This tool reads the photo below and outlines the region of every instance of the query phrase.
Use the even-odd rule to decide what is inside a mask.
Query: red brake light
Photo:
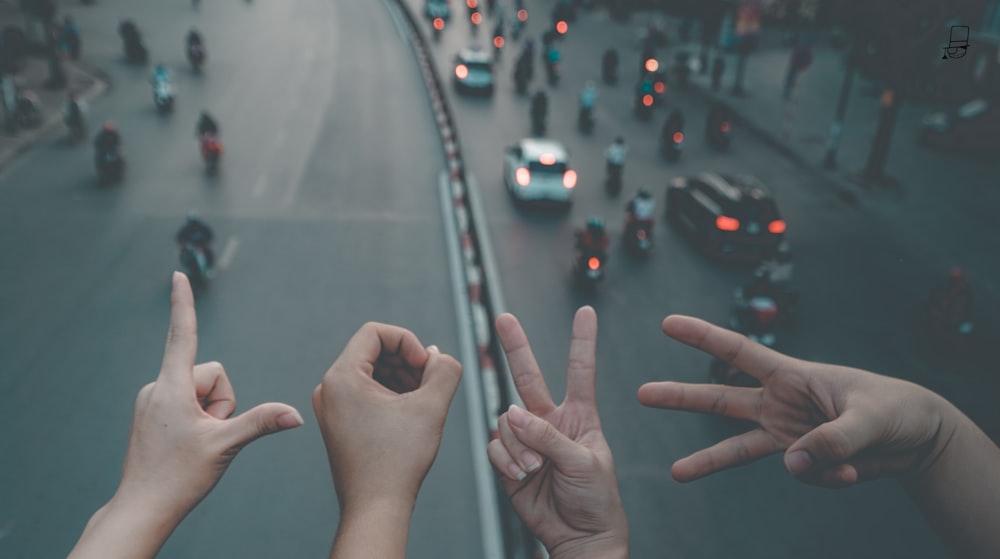
[[[672,138],[674,143],[681,144],[683,141],[684,136],[683,133],[678,131],[673,134]]]
[[[475,25],[476,25],[480,24],[482,20],[482,15],[478,12],[476,12],[471,15],[471,22]]]
[[[465,79],[469,74],[468,69],[464,64],[460,64],[456,66],[455,71],[456,77],[460,79]]]
[[[522,9],[518,10],[517,15],[518,20],[522,22],[526,22],[528,18],[528,14],[527,10],[522,8]]]
[[[729,132],[730,126],[728,122],[727,121],[723,121],[720,126],[720,130],[724,133],[725,133]]]
[[[504,38],[500,36],[496,36],[493,40],[493,43],[496,48],[502,48],[504,45]]]
[[[563,184],[565,188],[570,189],[574,188],[577,182],[577,173],[573,170],[566,170],[563,176]]]
[[[737,231],[739,228],[739,220],[734,218],[722,215],[724,216],[718,216],[716,220],[716,227],[723,231]]]
[[[663,94],[665,92],[666,88],[666,87],[665,83],[661,81],[657,81],[654,85],[654,91],[659,94]]]
[[[478,0],[467,0],[467,4],[468,8],[472,9],[476,9],[478,5]]]
[[[445,25],[443,19],[441,18],[435,18],[433,21],[433,28],[439,31],[443,30]]]
[[[556,25],[555,27],[556,31],[560,34],[564,34],[567,32],[568,28],[568,24],[564,21],[559,21]]]
[[[649,72],[656,72],[658,69],[658,62],[655,58],[650,58],[645,61],[644,68]]]
[[[642,100],[642,104],[645,106],[652,106],[653,102],[653,98],[651,94],[647,94],[643,96]]]
[[[527,168],[519,167],[515,173],[515,178],[518,185],[522,186],[527,186],[530,182],[530,173]]]
[[[597,270],[600,266],[600,262],[599,258],[595,257],[590,257],[588,260],[588,265],[589,269],[593,270]]]
[[[780,234],[785,232],[786,228],[786,223],[782,220],[774,220],[769,223],[768,227],[768,231],[773,234]]]

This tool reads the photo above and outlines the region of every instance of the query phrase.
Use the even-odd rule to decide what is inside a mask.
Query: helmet
[[[198,215],[196,211],[195,210],[191,210],[187,213],[186,220],[189,224],[190,223],[198,220]]]
[[[588,230],[594,233],[603,233],[604,229],[604,223],[602,218],[595,216],[591,216],[593,217],[588,218],[586,225]]]
[[[117,126],[113,120],[106,120],[102,126],[102,130],[106,132],[117,132]]]
[[[964,269],[960,266],[954,266],[950,271],[949,276],[951,280],[957,281],[965,279],[965,273]]]
[[[647,199],[651,198],[651,195],[649,191],[645,188],[640,188],[638,192],[638,197],[640,198]]]
[[[614,139],[614,143],[620,144],[624,144],[625,142],[625,138],[624,140],[623,136],[618,136]]]

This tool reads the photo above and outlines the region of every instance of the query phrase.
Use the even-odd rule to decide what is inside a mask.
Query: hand
[[[675,462],[670,472],[677,481],[687,482],[785,450],[785,468],[806,483],[837,488],[883,476],[894,476],[916,471],[933,462],[941,451],[945,418],[952,408],[943,398],[915,384],[853,368],[799,360],[773,351],[742,336],[692,317],[667,316],[662,325],[665,334],[723,360],[758,379],[763,387],[753,388],[661,382],[648,383],[639,388],[638,397],[642,405],[711,414],[757,422],[758,429],[728,439]]]
[[[234,391],[221,364],[216,361],[195,366],[197,347],[197,327],[193,297],[187,277],[176,271],[173,277],[172,307],[169,332],[161,370],[156,381],[145,386],[138,394],[131,433],[118,495],[138,495],[152,506],[188,513],[213,488],[238,452],[249,443],[265,435],[300,426],[304,421],[293,407],[279,403],[262,404],[231,419],[236,407]]]
[[[514,383],[528,410],[513,406],[498,419],[499,437],[488,444],[490,462],[502,476],[501,481],[516,511],[524,522],[547,548],[552,557],[628,557],[628,527],[616,480],[612,454],[602,432],[595,399],[596,349],[597,324],[594,309],[584,306],[575,314],[569,357],[566,398],[558,407],[554,404],[524,332],[516,318],[506,313],[496,319],[496,329],[509,362]]]
[[[313,392],[313,406],[326,446],[336,491],[343,516],[372,503],[388,503],[412,510],[420,487],[437,454],[448,408],[461,378],[461,365],[454,359],[439,352],[435,346],[425,349],[413,333],[400,327],[368,322],[356,332]]]

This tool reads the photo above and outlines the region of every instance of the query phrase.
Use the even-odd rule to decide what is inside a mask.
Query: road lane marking
[[[266,188],[268,183],[266,175],[261,175],[258,179],[252,191],[252,196],[256,198],[257,197],[261,196]]]
[[[227,241],[226,245],[219,260],[217,268],[220,270],[226,269],[232,261],[239,245],[239,241],[237,237],[231,236]]]
[[[465,372],[461,383],[464,387],[469,417],[469,428],[479,510],[484,559],[501,559],[505,556],[503,540],[500,530],[499,512],[493,472],[485,451],[488,443],[484,427],[486,419],[480,375],[479,358],[473,333],[471,304],[466,293],[463,262],[453,210],[454,202],[449,184],[449,174],[442,170],[439,180],[439,193],[443,219],[446,229],[446,237],[452,288],[457,318],[461,361]]]

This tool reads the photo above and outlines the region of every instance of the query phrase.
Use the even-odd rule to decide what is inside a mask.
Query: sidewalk
[[[0,125],[0,169],[6,166],[19,155],[30,148],[48,133],[62,126],[62,111],[68,89],[49,89],[44,86],[49,74],[48,63],[44,57],[31,55],[26,58],[23,68],[13,76],[14,83],[20,88],[34,92],[42,105],[43,121],[40,126],[29,129],[20,129],[14,134],[7,133]],[[63,62],[69,87],[76,91],[87,104],[105,92],[109,81],[103,73],[88,67],[85,62],[68,60]],[[24,30],[26,18],[15,0],[1,0],[0,5],[0,29],[10,26],[15,26]],[[87,37],[83,37],[84,49]],[[61,14],[57,19],[61,21]]]

